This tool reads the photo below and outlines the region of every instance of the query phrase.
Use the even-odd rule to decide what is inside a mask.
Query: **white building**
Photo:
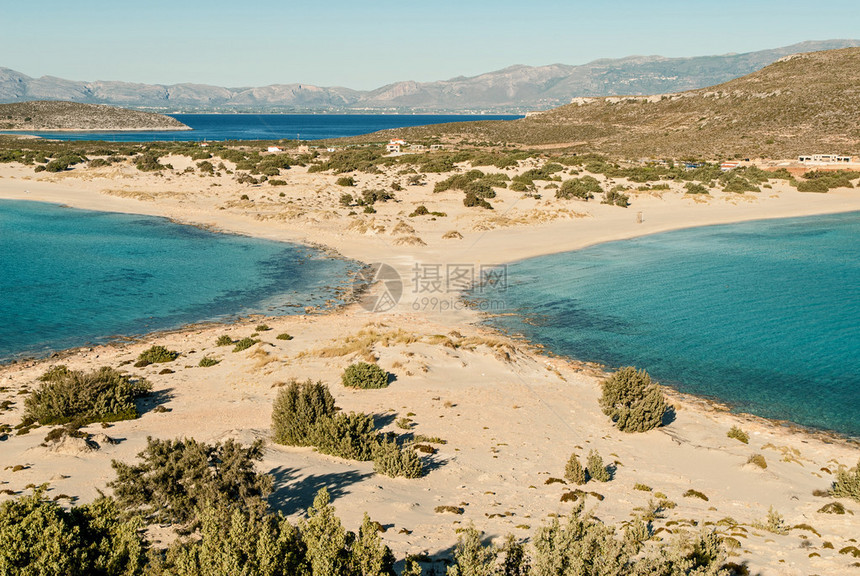
[[[851,163],[851,156],[841,156],[833,154],[814,154],[816,155],[799,156],[799,161],[802,163],[819,163],[823,164],[838,163]]]
[[[274,153],[284,152],[283,151],[283,149],[277,146],[270,146],[267,148],[267,152]]]

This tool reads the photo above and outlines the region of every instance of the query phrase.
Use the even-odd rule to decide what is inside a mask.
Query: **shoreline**
[[[234,319],[216,320],[202,320],[170,328],[160,329],[133,335],[113,335],[103,337],[104,341],[89,342],[69,348],[50,350],[41,355],[22,356],[0,361],[0,369],[20,363],[40,363],[57,358],[71,357],[84,350],[102,346],[119,347],[123,345],[151,341],[161,336],[180,334],[215,327],[234,327],[263,319],[280,319],[290,316],[330,315],[345,312],[356,302],[354,298],[324,309],[305,310],[296,314],[269,315],[264,313],[233,314]],[[737,410],[731,404],[716,397],[684,392],[670,385],[660,383],[667,396],[685,404],[694,404],[715,412],[726,412],[752,422],[763,423],[823,439],[856,445],[860,445],[860,437],[835,430],[806,425],[788,419],[770,418],[743,410]],[[606,377],[611,373],[604,364],[551,351],[539,342],[535,342],[518,333],[513,333],[492,325],[486,320],[491,314],[467,308],[476,317],[468,322],[473,325],[521,343],[535,354],[549,358],[557,358],[570,363],[586,365],[602,372]],[[736,223],[805,218],[835,214],[851,214],[855,210],[795,216],[784,216],[680,227],[623,238],[598,242],[575,249],[561,252],[551,252],[500,263],[511,264],[534,258],[577,251],[601,244],[625,241],[680,230],[728,225]],[[223,229],[210,225],[184,221],[171,217],[150,215],[132,212],[116,211],[121,214],[135,214],[165,219],[178,225],[197,227],[215,233],[260,238],[254,234]],[[326,257],[356,262],[365,266],[369,263],[350,259],[328,245],[289,241],[283,243],[294,244],[318,251]],[[90,211],[105,211],[77,207],[53,201],[27,199],[22,201],[39,202]],[[0,195],[0,201],[13,199],[5,198]],[[465,295],[461,291],[459,299]]]
[[[540,345],[481,324],[481,314],[473,309],[415,310],[409,298],[419,296],[412,273],[417,264],[498,264],[681,228],[860,211],[857,189],[841,189],[826,195],[800,194],[784,186],[753,194],[690,198],[676,192],[636,194],[629,209],[591,203],[526,199],[502,189],[491,212],[464,208],[461,193],[432,193],[433,183],[446,175],[428,175],[425,187],[403,189],[396,202],[380,203],[373,215],[347,215],[337,201],[345,189],[334,184],[337,176],[293,168],[286,173],[287,187],[240,186],[229,177],[181,176],[192,162],[170,157],[175,170],[161,175],[139,173],[131,167],[81,168],[57,175],[33,174],[32,167],[0,166],[0,198],[50,202],[76,208],[157,216],[215,231],[325,247],[350,261],[388,263],[401,276],[403,295],[395,308],[374,314],[355,302],[323,313],[263,318],[272,329],[257,336],[262,342],[239,354],[214,344],[222,334],[238,340],[254,332],[259,317],[183,327],[89,349],[68,350],[63,357],[0,366],[0,398],[17,402],[2,420],[14,425],[23,407],[20,397],[50,365],[62,362],[77,371],[117,365],[153,383],[155,392],[167,398],[165,412],[146,411],[140,418],[88,430],[124,440],[93,452],[57,452],[40,445],[46,429],[9,437],[4,444],[4,465],[28,465],[18,473],[0,471],[0,479],[13,491],[51,479],[52,489],[90,502],[112,477],[111,460],[130,461],[146,446],[146,437],[192,437],[204,442],[267,440],[262,470],[274,474],[291,496],[284,512],[293,520],[302,514],[319,485],[333,484],[335,505],[347,528],[358,526],[366,509],[377,520],[397,526],[383,537],[399,559],[408,554],[445,555],[457,541],[457,528],[470,521],[488,534],[529,538],[548,518],[570,513],[560,496],[574,487],[556,483],[572,450],[582,458],[593,448],[617,465],[613,482],[586,486],[600,494],[599,515],[604,521],[623,522],[660,492],[674,503],[654,528],[673,532],[690,519],[715,528],[738,543],[730,555],[761,574],[842,573],[851,559],[837,553],[855,536],[860,508],[845,500],[855,514],[829,518],[819,510],[828,500],[811,494],[829,487],[839,464],[852,466],[860,455],[858,441],[729,410],[723,404],[663,387],[676,412],[673,423],[644,434],[623,434],[609,423],[597,404],[605,367],[554,354]],[[425,478],[410,481],[374,475],[372,464],[340,460],[309,450],[270,443],[272,401],[280,386],[293,379],[326,382],[342,410],[375,414],[381,431],[445,439],[426,460],[431,469]],[[398,378],[387,388],[370,392],[345,389],[339,382],[347,364],[370,358]],[[155,343],[180,352],[180,359],[162,374],[163,364],[135,370],[130,365],[141,351]],[[820,537],[792,531],[775,536],[755,528],[772,506],[784,516],[788,526],[813,525]],[[448,214],[436,219],[406,217],[419,203]],[[434,512],[435,507],[459,504],[465,513],[455,517]],[[363,187],[378,187],[385,176],[357,174]],[[749,434],[748,445],[725,436],[733,425]],[[411,433],[395,426],[397,415],[412,419]],[[745,537],[719,523],[725,517],[744,529]],[[766,470],[748,463],[753,454],[767,458]],[[218,366],[198,368],[200,358],[219,359]],[[709,502],[686,496],[691,489],[708,495]],[[443,239],[450,229],[460,232],[460,239]],[[294,337],[287,342],[274,338],[281,331]],[[633,220],[641,210],[646,220],[640,225]],[[832,541],[837,552],[820,545]]]

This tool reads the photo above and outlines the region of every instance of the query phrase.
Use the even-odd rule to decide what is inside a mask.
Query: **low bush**
[[[591,450],[588,455],[586,469],[587,473],[590,478],[600,482],[607,482],[611,480],[611,475],[604,463],[602,458],[597,451]]]
[[[382,439],[376,447],[373,455],[374,469],[377,473],[392,477],[417,478],[423,474],[423,466],[420,457],[409,447],[402,447],[393,439]]]
[[[629,207],[629,196],[615,189],[611,189],[605,193],[602,203],[622,207]]]
[[[63,367],[57,367],[44,374],[42,384],[25,398],[24,422],[38,422],[44,425],[74,422],[80,425],[100,421],[104,422],[137,418],[139,415],[134,401],[151,390],[151,386],[146,380],[140,379],[136,380],[109,367],[104,367],[89,373],[68,370]]]
[[[575,453],[572,453],[566,465],[564,477],[568,481],[580,485],[585,484],[588,480],[585,469],[584,469]]]
[[[702,185],[698,183],[693,182],[689,182],[685,184],[685,194],[689,194],[693,195],[698,194],[704,194],[706,195],[710,193],[708,189]]]
[[[735,439],[747,445],[749,441],[749,435],[737,426],[733,426],[727,433],[727,437]]]
[[[261,341],[250,337],[245,337],[235,342],[233,350],[234,353],[240,352],[246,350],[252,346]]]
[[[375,450],[379,443],[379,434],[375,428],[373,418],[367,414],[351,412],[348,414],[338,413],[328,417],[317,419],[310,432],[310,442],[319,452],[346,459],[362,461],[367,461],[373,458]]]
[[[221,360],[211,358],[206,356],[199,361],[198,366],[203,367],[211,367],[217,365]]]
[[[223,443],[207,444],[192,439],[162,440],[149,437],[144,450],[137,455],[141,462],[131,465],[114,460],[112,466],[116,473],[116,479],[107,485],[113,489],[115,498],[122,508],[139,513],[150,523],[156,522],[196,527],[200,522],[202,505],[215,504],[230,510],[266,510],[265,499],[272,490],[272,476],[256,473],[254,463],[262,459],[262,441],[258,440],[246,448],[230,439]]]
[[[293,338],[294,337],[287,333],[281,333],[276,336],[276,339],[286,341],[292,340]]]
[[[602,382],[602,395],[600,399],[600,405],[604,413],[611,418],[619,430],[626,432],[644,432],[659,426],[668,408],[662,392],[657,384],[652,382],[646,371],[638,371],[632,367],[624,367]]]
[[[216,345],[218,346],[222,346],[233,345],[235,341],[229,336],[227,335],[223,335],[218,337],[216,341]]]
[[[584,176],[581,178],[576,178],[564,181],[559,189],[555,193],[556,198],[565,199],[577,198],[585,201],[594,198],[594,194],[603,192],[602,188],[598,180],[591,176]]]
[[[766,460],[764,456],[760,454],[755,454],[748,457],[747,463],[754,465],[762,469],[767,469],[767,464]]]
[[[353,388],[372,389],[384,388],[388,386],[389,374],[377,365],[363,362],[361,362],[348,366],[342,376],[342,382],[344,386]]]
[[[356,184],[355,179],[351,176],[342,176],[335,181],[336,185],[344,187],[354,187]]]
[[[134,365],[136,367],[144,367],[156,363],[161,363],[170,362],[174,360],[179,356],[178,352],[168,350],[165,346],[155,345],[150,348],[142,352],[138,357]]]
[[[308,380],[302,383],[292,382],[287,386],[280,389],[274,402],[272,417],[273,438],[276,443],[297,446],[308,446],[313,445],[314,439],[312,433],[318,421],[332,417],[336,411],[335,401],[328,389],[321,381],[315,382]]]
[[[852,468],[847,469],[841,467],[837,472],[837,477],[830,490],[830,494],[835,497],[843,497],[850,498],[860,503],[860,461],[859,459],[857,465]]]

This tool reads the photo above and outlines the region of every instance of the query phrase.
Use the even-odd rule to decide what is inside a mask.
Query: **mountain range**
[[[92,104],[103,104],[163,112],[396,112],[460,113],[471,112],[520,113],[545,110],[567,104],[577,97],[589,97],[672,93],[715,85],[748,74],[791,54],[860,46],[860,40],[827,40],[805,42],[784,47],[741,54],[679,58],[656,56],[634,56],[618,59],[603,59],[580,65],[515,66],[479,75],[432,82],[401,81],[368,91],[337,87],[321,87],[304,84],[279,84],[260,87],[231,88],[200,84],[144,84],[114,81],[77,81],[48,76],[34,78],[10,69],[0,67],[0,104],[40,100],[58,100]]]
[[[857,156],[860,152],[860,47],[789,55],[748,75],[711,87],[670,94],[643,96],[583,97],[569,104],[547,111],[533,113],[514,121],[462,122],[392,130],[355,138],[352,140],[383,141],[394,136],[413,141],[440,139],[447,142],[462,140],[566,148],[571,152],[595,152],[625,158],[787,158],[820,153]]]

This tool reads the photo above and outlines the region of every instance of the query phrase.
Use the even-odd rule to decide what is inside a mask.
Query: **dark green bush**
[[[860,503],[860,459],[853,468],[846,469],[841,467],[837,472],[837,477],[831,488],[830,494],[835,497],[843,497],[850,498]]]
[[[281,340],[288,341],[294,339],[292,338],[294,337],[287,333],[281,333],[276,336],[276,339]]]
[[[710,193],[708,189],[700,184],[692,182],[685,183],[685,194],[708,194]]]
[[[274,402],[272,417],[273,438],[276,443],[297,446],[308,446],[313,445],[314,440],[312,432],[318,420],[329,418],[335,414],[336,410],[334,399],[326,386],[321,382],[314,382],[308,380],[303,383],[293,382],[279,391]]]
[[[146,544],[140,536],[141,522],[137,519],[122,520],[114,500],[102,497],[87,505],[66,510],[56,503],[44,499],[44,487],[29,495],[0,503],[0,574],[27,576],[131,576],[141,574],[146,561]]]
[[[161,363],[170,362],[174,360],[179,356],[178,352],[168,350],[165,346],[155,345],[144,351],[139,355],[137,360],[134,365],[136,367],[144,367],[154,363]]]
[[[600,399],[600,405],[604,413],[609,416],[619,429],[625,432],[644,432],[659,426],[668,408],[659,386],[651,381],[650,376],[644,371],[638,371],[632,367],[624,367],[602,382],[602,395]]]
[[[226,335],[220,335],[216,341],[216,345],[219,346],[233,345],[234,341],[230,336]]]
[[[602,458],[597,451],[591,450],[587,458],[586,468],[588,477],[600,482],[607,482],[611,480],[611,474],[603,462]]]
[[[585,469],[584,469],[575,453],[572,453],[566,465],[564,477],[567,481],[580,485],[585,484],[588,480]]]
[[[622,207],[629,207],[629,196],[615,189],[611,189],[605,193],[602,203]]]
[[[98,421],[112,421],[137,418],[138,414],[134,401],[151,390],[151,385],[143,379],[134,380],[110,367],[104,367],[92,372],[69,371],[62,367],[57,367],[44,374],[42,384],[25,399],[24,421],[36,421],[43,425],[52,424],[61,424],[73,421],[81,425]]]
[[[220,361],[220,360],[207,357],[203,357],[199,362],[199,367],[211,367],[217,365]]]
[[[598,180],[591,176],[582,176],[584,177],[571,179],[563,182],[561,186],[556,192],[556,198],[565,199],[577,198],[586,201],[593,198],[595,193],[602,193],[602,188]]]
[[[383,370],[378,365],[360,362],[347,367],[342,376],[342,382],[344,386],[353,388],[372,389],[384,388],[388,386],[389,374]]]
[[[235,342],[235,347],[234,345],[233,352],[235,353],[243,351],[249,348],[260,341],[260,340],[249,337],[245,337]]]
[[[346,187],[352,187],[356,185],[355,179],[350,176],[344,176],[336,179],[336,185]]]
[[[109,484],[119,505],[123,508],[140,514],[150,523],[157,522],[193,527],[199,524],[203,505],[216,504],[232,510],[262,511],[266,509],[265,497],[272,491],[272,477],[259,474],[254,470],[254,463],[262,459],[262,441],[258,440],[247,448],[231,440],[211,445],[191,439],[169,440],[152,439],[147,438],[147,447],[137,456],[143,461],[130,465],[114,460],[112,464],[117,478]]]
[[[392,477],[419,478],[423,473],[423,466],[420,457],[409,447],[402,447],[393,439],[382,439],[375,449],[373,456],[374,470],[379,473]]]
[[[320,418],[315,421],[310,433],[311,443],[319,452],[346,459],[362,461],[367,461],[373,458],[374,450],[379,443],[378,434],[375,428],[373,418],[367,414],[351,412],[348,414],[338,413],[325,418]]]

